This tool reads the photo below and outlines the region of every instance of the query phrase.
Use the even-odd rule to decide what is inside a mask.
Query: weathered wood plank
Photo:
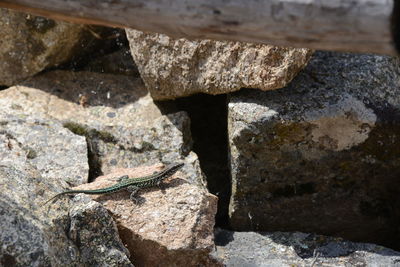
[[[81,23],[99,24],[109,26],[134,28],[139,30],[163,33],[176,37],[229,40],[272,44],[281,46],[304,47],[316,49],[380,53],[394,55],[395,51],[390,30],[390,18],[393,6],[393,0],[84,0],[0,0],[0,7],[10,8],[58,19]]]

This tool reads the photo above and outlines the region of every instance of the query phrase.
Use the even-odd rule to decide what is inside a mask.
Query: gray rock
[[[130,254],[121,241],[114,221],[106,209],[100,204],[90,200],[87,196],[80,195],[75,198],[73,203],[68,209],[64,202],[56,203],[42,209],[40,220],[47,219],[47,222],[42,229],[46,238],[45,251],[51,262],[51,266],[133,266],[129,258]]]
[[[132,55],[143,79],[153,98],[157,100],[172,99],[197,93],[220,94],[236,91],[243,87],[252,88],[259,88],[263,90],[270,90],[284,87],[307,63],[312,53],[310,49],[301,49],[277,47],[265,45],[235,42],[228,42],[208,40],[199,40],[175,39],[162,34],[146,33],[131,29],[126,29],[127,35],[130,45]]]
[[[46,250],[47,245],[44,231],[43,230],[45,224],[38,219],[40,213],[38,211],[40,208],[38,195],[43,193],[49,188],[46,180],[42,178],[35,168],[29,164],[22,166],[18,164],[14,167],[11,162],[7,164],[3,162],[0,166],[0,182],[1,186],[0,199],[0,266],[50,266],[51,260]],[[22,146],[15,149],[22,151]],[[23,161],[21,154],[20,161]]]
[[[317,52],[307,66],[287,87],[280,90],[265,92],[246,90],[232,95],[229,104],[229,127],[230,157],[233,183],[230,213],[232,227],[238,230],[314,232],[356,240],[396,246],[400,237],[397,231],[400,211],[399,160],[400,130],[399,126],[400,88],[400,67],[398,59],[382,56]]]
[[[183,170],[190,181],[202,185],[204,182],[197,157],[191,150],[192,142],[190,131],[190,120],[185,112],[179,112],[163,115],[146,90],[140,79],[125,76],[84,72],[52,71],[36,77],[26,82],[22,85],[11,87],[0,92],[1,98],[20,106],[22,111],[32,113],[43,113],[47,116],[60,120],[66,128],[76,134],[85,136],[88,143],[89,153],[89,163],[91,167],[91,178],[112,172],[114,168],[130,168],[145,165],[149,166],[160,162],[169,163],[182,160],[186,162]]]
[[[216,229],[216,248],[215,257],[221,261],[226,267],[237,266],[255,267],[264,266],[278,267],[283,266],[305,266],[369,266],[373,267],[382,266],[400,266],[400,253],[384,247],[366,243],[355,243],[336,238],[298,232],[292,233],[277,232],[271,233],[241,232],[233,232]]]
[[[105,30],[100,28],[55,21],[53,20],[5,9],[0,9],[0,36],[2,36],[2,44],[0,47],[0,85],[5,85],[10,86],[29,77],[30,77],[46,68],[58,65],[90,49],[96,43],[96,39],[91,32],[98,34]]]
[[[117,167],[128,168],[144,165],[151,165],[160,162],[171,163],[187,156],[194,157],[190,155],[191,144],[190,133],[190,125],[188,116],[184,112],[180,112],[160,117],[156,119],[146,127],[130,127],[118,126],[102,130],[113,137],[113,141],[105,140],[100,137],[95,136],[91,141],[96,151],[96,155],[99,159],[101,164],[103,173],[109,173],[112,169]],[[185,165],[184,170],[189,167]]]
[[[65,205],[59,205],[56,210],[42,204],[52,196],[55,188],[66,187],[64,180],[72,184],[81,184],[87,176],[86,144],[81,136],[74,135],[63,127],[60,123],[53,120],[41,118],[37,115],[31,116],[9,107],[15,105],[1,98],[0,122],[0,182],[1,186],[0,197],[0,265],[5,266],[83,266],[88,263],[109,264],[114,266],[131,266],[126,250],[119,239],[114,222],[105,210],[97,207],[91,213],[92,217],[86,215],[90,213],[86,210],[85,216],[75,210],[80,206],[76,206],[70,211],[66,210]],[[91,248],[90,253],[86,253],[86,248]],[[121,265],[113,265],[116,261]],[[83,218],[87,220],[82,223]]]
[[[81,202],[78,196],[74,205],[71,205],[69,212],[69,218],[70,222],[68,231],[68,236],[74,243],[78,245],[81,259],[86,266],[133,266],[129,260],[130,254],[128,250],[123,244],[119,236],[116,224],[107,210],[99,203],[94,201],[90,201],[87,197],[80,197],[87,199]]]
[[[75,135],[63,127],[61,123],[53,120],[44,119],[39,116],[32,117],[22,114],[18,114],[19,107],[18,104],[10,102],[4,99],[0,99],[0,104],[2,107],[0,110],[0,131],[3,140],[6,145],[0,152],[0,164],[13,164],[16,157],[24,156],[24,161],[16,161],[22,165],[29,163],[34,166],[40,173],[43,178],[55,180],[62,180],[66,182],[68,186],[74,186],[88,182],[89,165],[88,167],[87,145],[84,137]],[[22,151],[17,150],[22,147]]]

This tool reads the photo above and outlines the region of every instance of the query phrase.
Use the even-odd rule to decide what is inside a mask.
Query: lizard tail
[[[45,206],[46,205],[53,200],[61,196],[66,194],[79,193],[85,193],[85,190],[70,190],[72,191],[67,191],[59,193],[55,195],[49,199],[45,202],[44,203],[43,205]]]
[[[44,201],[43,206],[45,206],[50,202],[56,198],[64,194],[62,193],[58,193],[60,194],[57,194],[52,197],[45,202]]]

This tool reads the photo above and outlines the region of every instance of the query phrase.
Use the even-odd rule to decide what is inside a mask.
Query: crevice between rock
[[[91,129],[83,125],[76,123],[70,122],[66,122],[62,125],[68,129],[75,134],[82,136],[85,136],[86,142],[87,144],[88,162],[89,167],[88,182],[92,182],[96,177],[103,175],[101,168],[101,162],[97,152],[98,151],[96,142],[93,136],[96,136],[106,142],[110,142],[115,143],[115,138],[111,134]]]
[[[202,170],[207,178],[207,185],[209,192],[218,196],[218,209],[216,217],[216,226],[222,228],[229,229],[229,223],[228,210],[231,191],[231,182],[227,154],[228,150],[227,127],[227,118],[226,95],[219,95],[215,96],[203,94],[198,94],[193,96],[182,98],[172,101],[168,101],[156,102],[163,113],[169,113],[176,109],[186,111],[189,115],[191,122],[191,132],[193,140],[193,151],[198,155]]]

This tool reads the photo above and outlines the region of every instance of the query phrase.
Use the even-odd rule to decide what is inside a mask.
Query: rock
[[[130,253],[124,246],[119,236],[115,222],[104,207],[100,204],[91,200],[85,196],[78,196],[75,201],[68,209],[66,205],[58,205],[46,206],[42,209],[41,220],[47,219],[48,221],[43,230],[46,238],[46,251],[51,260],[52,266],[133,266],[129,259]]]
[[[400,253],[384,247],[366,243],[355,243],[336,238],[298,232],[290,233],[279,232],[269,233],[243,232],[234,232],[216,229],[216,243],[217,247],[215,256],[223,262],[225,266],[269,266],[273,267],[282,266],[353,266],[398,266],[400,261]]]
[[[52,194],[54,188],[66,187],[65,181],[69,184],[75,185],[83,182],[83,178],[87,178],[88,170],[86,152],[86,143],[82,137],[73,134],[64,128],[59,122],[47,118],[40,118],[38,114],[30,115],[21,111],[16,104],[0,98],[0,182],[1,186],[0,199],[0,266],[83,266],[88,263],[122,263],[117,266],[132,266],[128,258],[129,254],[123,246],[118,236],[115,225],[108,213],[98,204],[92,202],[84,212],[76,204],[69,212],[64,206],[60,206],[55,210],[42,205]]]
[[[229,120],[228,124],[233,187],[230,208],[231,225],[235,230],[278,231],[302,231],[342,237],[354,241],[361,240],[389,246],[399,247],[398,222],[400,218],[399,150],[400,142],[399,114],[400,100],[399,94],[400,74],[399,59],[382,56],[317,52],[308,65],[287,87],[280,90],[265,92],[246,90],[232,95],[229,102]]]
[[[136,196],[138,205],[129,199],[130,193],[125,190],[105,195],[90,195],[93,199],[99,202],[112,213],[117,222],[121,238],[133,255],[132,259],[138,266],[155,266],[161,263],[165,266],[200,266],[212,266],[216,264],[209,254],[214,247],[213,238],[214,217],[216,212],[217,198],[209,193],[203,188],[191,184],[179,178],[186,178],[184,174],[178,171],[173,177],[167,179],[160,188],[151,188],[139,190]],[[82,185],[73,189],[88,190],[107,187],[115,184],[116,177],[127,175],[132,178],[145,176],[161,170],[160,165],[156,166],[142,167],[131,169],[119,169],[108,175],[99,177],[92,183]]]
[[[162,34],[145,33],[131,29],[126,29],[127,35],[134,60],[137,65],[142,78],[153,98],[157,100],[172,99],[177,97],[188,96],[196,93],[221,94],[236,91],[243,87],[256,88],[267,90],[281,88],[291,81],[295,76],[306,64],[312,53],[309,49],[298,49],[246,43],[205,40],[197,40],[191,41],[184,39],[174,39]]]
[[[44,224],[37,219],[40,207],[37,200],[42,199],[37,196],[44,193],[46,189],[46,179],[43,179],[34,167],[29,164],[22,164],[26,155],[22,154],[20,156],[14,155],[13,159],[17,164],[13,165],[12,162],[6,162],[2,161],[0,165],[0,182],[1,186],[0,199],[0,225],[1,229],[0,234],[0,264],[3,266],[49,266],[51,261],[46,252],[46,240],[43,230]],[[20,147],[16,142],[15,150],[23,151],[23,147]],[[5,148],[3,141],[2,142],[1,151],[3,155]],[[0,140],[5,141],[3,133]]]
[[[62,121],[64,126],[76,134],[85,136],[88,143],[89,155],[89,163],[91,167],[90,177],[93,179],[99,175],[112,172],[114,168],[129,168],[144,165],[150,165],[162,162],[167,164],[184,159],[185,163],[184,172],[192,182],[200,184],[204,182],[197,157],[191,150],[190,120],[185,112],[178,112],[162,116],[160,109],[156,106],[143,85],[140,79],[125,76],[84,72],[52,71],[36,77],[19,86],[14,86],[0,92],[0,97],[20,106],[25,112],[34,113],[43,113],[50,117]]]
[[[133,266],[129,259],[130,254],[127,248],[125,248],[119,236],[116,224],[106,209],[100,204],[94,201],[78,201],[70,207],[69,213],[70,225],[68,235],[73,242],[79,245],[81,260],[87,266]]]
[[[98,34],[105,29],[95,27],[56,21],[45,18],[17,12],[6,9],[0,9],[0,36],[2,36],[2,44],[0,48],[0,85],[10,86],[27,78],[32,76],[46,68],[56,66],[92,48],[96,39],[92,33]]]
[[[26,81],[22,84],[9,88],[0,92],[3,99],[5,97],[23,104],[22,107],[24,111],[31,113],[43,113],[53,118],[63,121],[69,121],[79,124],[86,124],[89,122],[94,126],[104,125],[104,127],[108,127],[124,125],[128,127],[138,126],[143,127],[162,115],[160,111],[149,96],[147,91],[139,78],[131,78],[124,75],[103,74],[88,72],[77,72],[56,70],[45,73]]]
[[[62,126],[59,122],[52,120],[47,120],[38,116],[33,117],[19,112],[20,106],[5,99],[0,99],[0,132],[2,136],[3,146],[0,152],[0,164],[11,165],[18,164],[22,166],[29,164],[34,166],[43,178],[54,180],[64,180],[68,186],[75,186],[87,182],[89,167],[87,161],[87,146],[84,138],[73,134]],[[21,161],[15,159],[22,159]]]

